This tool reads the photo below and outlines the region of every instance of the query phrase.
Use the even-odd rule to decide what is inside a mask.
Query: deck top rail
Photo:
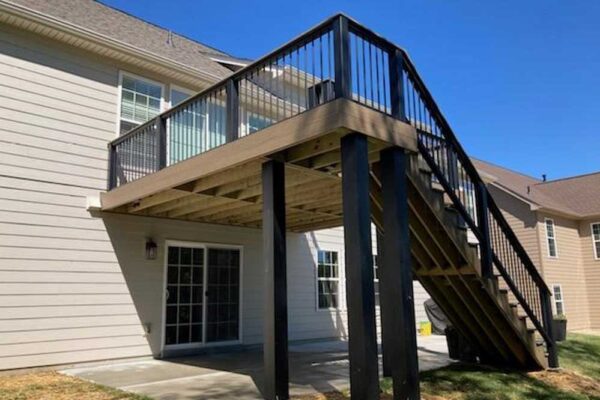
[[[417,129],[420,154],[430,167],[436,180],[444,189],[463,221],[479,241],[482,275],[490,279],[495,276],[509,288],[549,348],[553,348],[552,319],[549,289],[491,196],[486,186],[404,50],[344,15],[340,14],[330,18],[272,52],[142,125],[109,143],[109,190],[230,142],[335,99],[346,98],[411,124]]]

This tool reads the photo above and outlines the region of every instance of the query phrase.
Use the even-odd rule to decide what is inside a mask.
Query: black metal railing
[[[493,279],[495,275],[503,286],[508,288],[546,344],[549,357],[549,366],[558,367],[558,362],[552,329],[551,292],[490,194],[486,186],[427,89],[407,55],[403,53],[403,70],[404,108],[406,121],[413,125],[417,130],[420,153],[433,172],[435,180],[441,185],[465,224],[472,231],[479,243],[481,263],[481,271],[484,278]]]
[[[547,344],[551,365],[556,363],[549,290],[489,193],[485,185],[404,50],[343,15],[336,15],[271,53],[145,124],[109,143],[109,190],[257,131],[335,99],[345,98],[407,122],[416,127],[420,153],[432,170],[436,181],[442,186],[466,225],[479,241],[483,277],[491,279],[495,274],[508,287]]]

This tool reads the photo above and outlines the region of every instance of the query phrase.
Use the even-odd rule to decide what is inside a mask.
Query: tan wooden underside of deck
[[[287,226],[290,231],[302,232],[338,226],[342,223],[341,169],[340,140],[343,135],[353,132],[365,134],[369,140],[369,155],[371,162],[379,161],[379,150],[394,144],[410,151],[417,151],[416,131],[410,126],[379,112],[345,99],[339,99],[273,125],[265,129],[204,153],[102,194],[101,198],[103,211],[248,227],[260,227],[262,220],[262,197],[261,164],[268,159],[276,159],[286,162],[286,212]]]

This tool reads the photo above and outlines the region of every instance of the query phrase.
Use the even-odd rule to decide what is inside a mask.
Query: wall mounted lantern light
[[[157,255],[157,245],[153,240],[152,238],[148,238],[146,241],[145,247],[146,259],[151,260],[152,260],[156,259]]]

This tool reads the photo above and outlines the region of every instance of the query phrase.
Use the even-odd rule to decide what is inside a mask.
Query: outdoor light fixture
[[[153,240],[152,238],[148,238],[146,241],[145,247],[146,255],[146,259],[151,260],[152,260],[156,259],[157,255],[157,245]]]

